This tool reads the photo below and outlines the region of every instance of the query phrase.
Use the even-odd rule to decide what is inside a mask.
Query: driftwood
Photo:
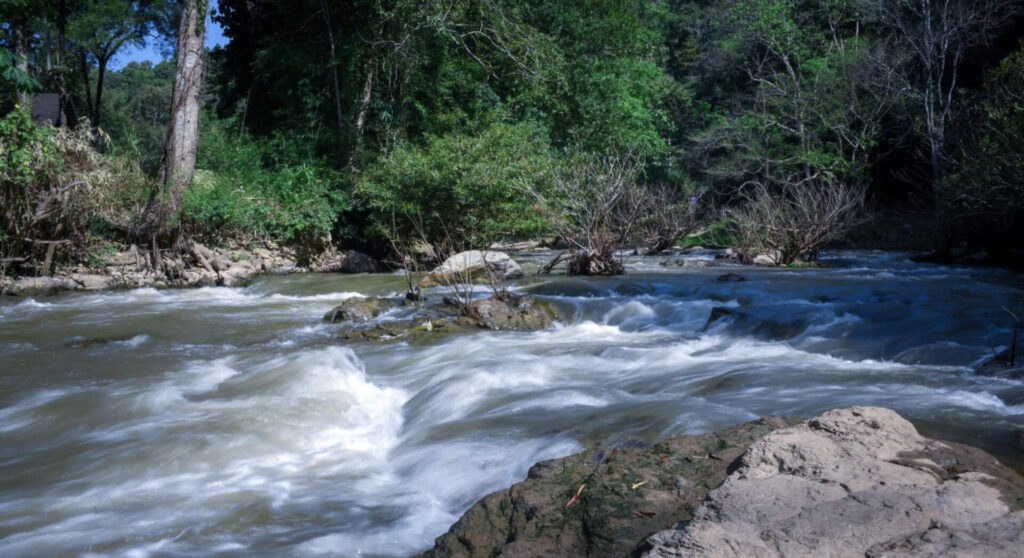
[[[47,197],[38,206],[32,220],[25,229],[28,229],[45,220],[62,210],[61,196],[68,191],[78,186],[89,184],[85,181],[77,181],[59,188],[55,188],[51,189]]]

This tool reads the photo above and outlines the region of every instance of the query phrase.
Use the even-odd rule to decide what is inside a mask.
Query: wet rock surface
[[[530,469],[527,479],[507,489],[489,495],[471,507],[422,557],[492,557],[628,556],[640,552],[647,536],[688,518],[707,493],[725,478],[728,466],[755,440],[771,431],[796,422],[770,418],[737,426],[722,432],[670,439],[648,448],[605,450],[590,450],[564,458],[538,463]]]
[[[365,322],[371,320],[387,310],[393,308],[396,304],[393,300],[385,298],[350,298],[329,311],[324,316],[324,320],[333,323],[346,321],[361,322]]]
[[[1024,478],[983,451],[967,446],[925,438],[895,412],[882,408],[858,407],[831,411],[807,422],[769,418],[710,434],[674,438],[644,449],[592,450],[534,465],[524,481],[477,501],[422,557],[547,556],[743,557],[808,557],[983,556],[987,558],[1018,557],[1024,546]]]
[[[473,332],[483,329],[514,331],[537,331],[549,327],[558,316],[557,311],[546,305],[537,303],[534,297],[507,295],[475,300],[463,308],[456,300],[435,298],[420,300],[375,298],[355,298],[347,300],[324,315],[324,320],[331,322],[352,322],[352,326],[342,331],[341,338],[347,341],[373,341],[377,342],[406,341],[414,344],[428,341],[440,335]],[[414,316],[404,319],[376,320],[382,313],[399,305],[416,307]]]
[[[508,295],[504,299],[496,297],[473,301],[468,305],[466,317],[476,326],[488,329],[523,331],[535,331],[544,329],[550,326],[552,322],[552,314],[548,309],[540,307],[533,296],[516,296]]]
[[[727,273],[717,277],[715,280],[716,283],[741,282],[748,281],[745,277],[735,273]]]
[[[830,411],[801,425],[776,431],[751,445],[724,483],[712,492],[687,524],[652,535],[646,557],[812,557],[953,556],[1018,557],[1024,547],[1024,478],[976,448],[924,438],[907,421],[889,409],[858,407]]]

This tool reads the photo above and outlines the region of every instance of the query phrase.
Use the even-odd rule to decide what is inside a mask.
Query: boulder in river
[[[619,557],[632,555],[649,534],[687,519],[709,491],[723,481],[730,463],[738,457],[748,445],[767,433],[795,422],[769,418],[737,426],[721,432],[676,438],[643,449],[590,450],[567,457],[538,463],[530,469],[526,480],[485,497],[471,507],[422,557],[561,557],[566,556]]]
[[[376,317],[383,312],[395,306],[395,302],[390,299],[382,298],[350,298],[329,311],[324,316],[324,320],[332,323],[337,322],[349,321],[358,322],[366,322]]]
[[[533,296],[522,296],[508,295],[503,298],[495,297],[472,301],[467,308],[465,317],[475,325],[489,329],[523,331],[535,331],[545,329],[551,325],[552,319],[547,310],[538,306]]]
[[[505,253],[494,251],[488,251],[470,250],[453,255],[436,268],[420,282],[419,288],[429,288],[441,285],[471,283],[490,284],[492,279],[499,282],[524,276],[521,267],[510,257]]]
[[[356,274],[357,273],[376,273],[381,271],[380,265],[374,258],[366,254],[353,250],[348,250],[344,256],[344,260],[341,266],[341,271],[344,273]]]
[[[1024,477],[979,449],[922,437],[910,423],[886,408],[856,407],[831,411],[805,422],[768,418],[714,433],[668,439],[649,448],[587,451],[564,458],[539,463],[530,469],[526,480],[478,500],[422,557],[646,556],[650,558],[679,557],[794,557],[983,556],[987,558],[1018,557],[1024,544]]]
[[[750,259],[750,263],[757,266],[762,266],[771,267],[779,265],[782,259],[781,254],[777,251],[774,250],[767,253],[759,253],[755,255]]]
[[[724,483],[711,492],[688,524],[652,535],[647,557],[844,557],[984,556],[988,558],[1019,557],[1024,546],[1024,478],[989,455],[974,448],[925,438],[895,412],[883,408],[856,407],[830,411],[801,425],[776,431],[751,445]]]

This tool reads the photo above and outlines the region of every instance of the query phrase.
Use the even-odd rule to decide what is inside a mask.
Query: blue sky
[[[161,53],[155,39],[150,39],[145,47],[127,47],[110,62],[110,69],[117,70],[134,61],[148,61],[156,63],[165,59]],[[206,44],[207,48],[226,44],[228,40],[224,37],[222,27],[207,16],[207,27]],[[218,6],[218,0],[214,0],[210,3],[214,9]]]

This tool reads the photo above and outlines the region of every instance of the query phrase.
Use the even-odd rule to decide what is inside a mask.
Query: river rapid
[[[619,446],[718,429],[766,415],[809,416],[838,406],[879,405],[895,409],[928,434],[977,445],[1019,468],[1024,461],[1016,439],[1024,427],[1024,382],[975,375],[974,368],[1010,344],[1012,320],[1002,307],[1024,310],[1023,277],[1006,271],[912,264],[903,253],[835,252],[823,256],[827,268],[808,270],[755,269],[720,263],[707,268],[662,266],[659,259],[627,260],[628,275],[614,278],[525,277],[512,288],[555,304],[565,316],[549,330],[533,333],[488,332],[439,337],[431,344],[346,342],[339,337],[345,325],[322,323],[322,314],[347,297],[398,295],[405,285],[400,275],[300,275],[262,278],[244,289],[140,290],[0,300],[0,556],[406,556],[424,550],[478,498],[521,480],[533,462],[570,454],[589,444]],[[742,274],[746,282],[717,282],[727,272]],[[398,307],[382,319],[403,319],[411,310]],[[726,307],[729,313],[708,325],[714,307]],[[686,258],[710,261],[714,254],[704,251]]]

